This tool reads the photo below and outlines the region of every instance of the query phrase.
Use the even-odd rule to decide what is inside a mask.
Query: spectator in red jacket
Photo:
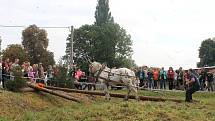
[[[158,89],[158,83],[159,75],[159,71],[156,67],[153,71],[153,75],[154,85],[154,89]]]
[[[174,71],[172,67],[169,67],[169,69],[167,75],[168,80],[169,84],[169,90],[172,90],[173,89],[174,75]]]

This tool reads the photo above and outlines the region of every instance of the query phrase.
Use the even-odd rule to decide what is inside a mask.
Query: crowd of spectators
[[[164,68],[149,68],[146,66],[142,66],[144,67],[139,67],[139,68],[135,70],[137,78],[140,80],[140,87],[142,87],[152,89],[167,89],[171,90],[176,89],[185,90],[186,88],[186,80],[190,79],[189,78],[188,70],[183,70],[181,66],[179,69],[175,70],[171,67],[170,66],[168,70],[164,70]],[[200,83],[200,90],[203,90],[214,91],[215,87],[215,82],[214,73],[210,72],[209,70],[205,68],[201,68],[200,70],[196,70],[195,73],[195,74],[198,79]]]
[[[15,67],[21,67],[22,75],[22,77],[27,79],[32,83],[50,83],[54,77],[58,72],[58,68],[57,70],[56,66],[49,65],[48,69],[45,71],[42,63],[37,64],[33,64],[31,65],[29,61],[22,62],[21,66],[18,58],[14,60],[14,63],[12,60],[11,62],[9,58],[7,58],[1,62],[1,80],[3,88],[4,88],[5,84],[6,81],[13,80],[13,76],[12,71]]]
[[[58,81],[62,83],[66,83],[63,81],[59,79],[61,78],[58,78],[60,73],[59,67],[55,65],[49,65],[47,69],[44,69],[43,65],[42,63],[36,64],[32,64],[28,61],[26,61],[21,64],[18,58],[13,61],[12,62],[9,58],[5,58],[0,64],[1,75],[0,76],[0,85],[1,83],[4,89],[5,87],[5,82],[8,81],[13,80],[14,74],[13,76],[12,70],[16,67],[20,67],[22,72],[22,78],[28,79],[27,80],[32,83],[43,83],[47,85],[53,86],[57,86]],[[70,75],[74,80],[75,87],[79,89],[84,89],[88,87],[88,89],[94,88],[92,89],[95,89],[96,88],[94,82],[95,84],[95,79],[91,76],[86,76],[85,73],[80,68],[74,67],[72,71],[71,70],[71,75],[67,73],[70,73],[68,69],[67,71],[68,71],[64,77]],[[87,85],[86,82],[90,83],[92,83]],[[66,84],[61,84],[64,85]]]
[[[171,90],[176,89],[185,90],[187,86],[186,84],[186,80],[189,80],[189,75],[188,70],[183,70],[181,66],[179,69],[175,70],[171,67],[170,66],[168,70],[166,70],[162,67],[163,68],[149,68],[146,66],[142,66],[144,67],[139,67],[138,69],[134,69],[137,78],[140,82],[139,86],[144,88],[153,89],[161,89],[165,90],[167,89]],[[10,80],[13,78],[12,69],[18,66],[20,66],[22,70],[23,78],[27,78],[31,83],[44,83],[48,85],[54,86],[56,85],[54,79],[59,73],[59,69],[54,65],[49,65],[47,69],[45,71],[42,63],[36,64],[30,64],[30,62],[26,61],[21,64],[21,66],[18,58],[13,61],[13,62],[8,58],[7,58],[1,62],[1,68],[0,68],[2,72],[0,77],[2,78],[0,80],[2,83],[3,88],[5,84],[5,81]],[[87,87],[91,89],[92,88],[96,89],[95,82],[96,82],[95,78],[91,75],[87,74],[84,72],[79,68],[73,68],[76,70],[73,70],[71,76],[73,77],[74,81],[75,87],[79,89],[84,89]],[[200,83],[200,90],[203,90],[214,91],[215,87],[215,83],[214,74],[210,72],[206,69],[204,68],[199,69],[201,70],[195,71],[195,74],[198,79]]]

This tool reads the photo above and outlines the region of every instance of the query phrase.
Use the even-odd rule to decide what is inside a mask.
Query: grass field
[[[0,121],[187,121],[215,121],[215,93],[198,93],[194,94],[194,99],[201,101],[197,103],[186,103],[164,102],[137,101],[135,100],[123,101],[123,99],[117,99],[113,98],[109,101],[107,101],[102,97],[98,97],[85,95],[85,96],[79,94],[74,96],[81,96],[85,103],[80,104],[73,102],[47,94],[43,93],[15,93],[4,91],[0,94]],[[161,97],[168,98],[184,99],[184,92],[162,92],[140,91],[140,95]],[[125,93],[125,91],[114,91],[112,92]]]

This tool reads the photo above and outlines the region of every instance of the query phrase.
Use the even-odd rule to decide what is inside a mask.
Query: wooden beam
[[[80,102],[78,103],[83,102],[81,100],[67,95],[63,93],[59,93],[59,92],[48,89],[46,88],[36,86],[38,85],[32,84],[28,84],[28,86],[34,89],[41,91],[46,92],[50,94],[64,98],[70,100],[77,102]]]
[[[28,87],[23,88],[19,89],[20,92],[35,92],[35,89]]]
[[[67,92],[70,92],[79,93],[93,95],[105,96],[105,93],[102,92],[92,91],[76,90],[74,89],[63,88],[57,87],[45,86],[45,88],[50,89],[59,90]],[[185,101],[182,100],[167,98],[154,97],[148,96],[139,96],[139,99],[143,101],[171,101],[180,103]],[[120,98],[124,98],[125,96],[124,94],[114,93],[110,93],[110,96],[113,97]],[[130,94],[129,99],[136,99],[135,96],[131,95]]]

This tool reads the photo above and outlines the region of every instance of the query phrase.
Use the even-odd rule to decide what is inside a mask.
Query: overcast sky
[[[133,42],[133,49],[134,51],[133,58],[138,65],[144,65],[161,67],[163,66],[166,68],[170,66],[177,68],[181,66],[185,68],[195,68],[198,61],[198,50],[202,40],[215,37],[215,13],[214,15],[215,7],[215,0],[110,0],[110,9],[115,21],[125,28],[132,38]],[[32,24],[36,24],[38,26],[70,26],[72,25],[77,28],[85,24],[91,24],[95,21],[94,14],[97,0],[21,0],[0,0],[0,25],[22,25],[27,27]],[[48,49],[54,52],[56,60],[65,54],[66,37],[69,33],[69,29],[46,29],[48,33],[49,43]],[[3,39],[2,46],[5,49],[7,45],[16,43],[21,44],[21,33],[24,28],[0,28],[0,35]]]

